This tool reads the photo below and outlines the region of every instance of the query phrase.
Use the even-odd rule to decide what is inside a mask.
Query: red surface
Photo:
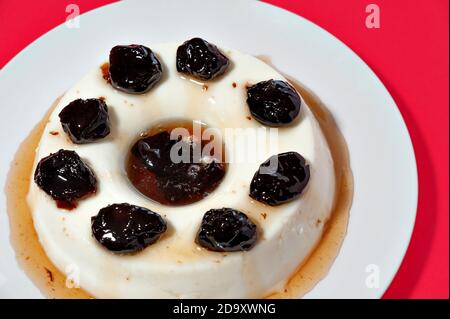
[[[361,56],[383,81],[399,106],[411,134],[417,158],[420,190],[417,220],[412,240],[402,266],[384,297],[389,298],[449,298],[449,169],[449,121],[449,46],[449,4],[448,0],[396,0],[348,0],[344,1],[326,0],[266,0],[271,3],[296,13],[316,23],[339,38]],[[113,1],[109,0],[78,0],[14,1],[0,0],[0,67],[4,66],[10,59],[31,42],[52,28],[65,21],[67,14],[65,10],[67,4],[75,2],[79,5],[82,13]],[[365,25],[365,7],[371,3],[375,3],[380,7],[381,29],[368,29]]]

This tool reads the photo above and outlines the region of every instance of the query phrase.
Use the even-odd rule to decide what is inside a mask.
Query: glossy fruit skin
[[[185,42],[177,48],[176,63],[178,72],[188,74],[200,80],[210,80],[224,73],[229,65],[229,59],[214,45],[200,38],[194,38]]]
[[[141,94],[146,92],[152,88],[161,78],[162,74],[162,67],[160,62],[151,49],[142,45],[134,45],[119,45],[112,48],[110,52],[109,61],[109,73],[112,86],[124,92],[134,94]]]
[[[97,215],[91,218],[91,226],[93,235],[98,242],[106,248],[111,251],[119,253],[129,253],[139,251],[156,242],[167,229],[166,223],[160,215],[148,209],[141,207],[124,203],[110,205],[101,209]]]
[[[59,114],[60,121],[64,131],[68,134],[73,143],[80,144],[90,143],[108,136],[110,132],[110,124],[107,105],[102,99],[91,98],[93,99],[77,99],[68,104]]]
[[[256,120],[265,125],[269,126],[278,127],[287,125],[294,121],[300,112],[301,104],[301,98],[293,87],[288,83],[283,81],[270,79],[270,80],[260,82],[252,86],[247,88],[247,102],[251,114]]]
[[[82,160],[75,151],[59,150],[59,151],[44,158],[37,165],[34,176],[34,180],[38,186],[55,200],[67,203],[69,207],[77,200],[88,195],[96,192],[96,188],[97,182],[93,172]]]
[[[186,148],[190,148],[190,162],[185,163],[183,162],[176,163],[171,160],[170,151],[179,140],[174,140],[170,138],[170,132],[164,131],[157,134],[138,140],[132,148],[130,162],[127,170],[131,183],[142,193],[150,198],[163,204],[172,205],[181,205],[193,203],[205,197],[218,186],[225,174],[225,165],[215,161],[207,162],[195,162],[193,156],[194,143],[186,142]]]
[[[223,252],[227,252],[246,251],[251,249],[255,244],[257,240],[257,227],[243,212],[229,208],[223,208],[219,209],[212,209],[206,212],[202,220],[201,225],[196,238],[196,243],[205,248],[212,251]]]
[[[257,172],[255,173],[250,185],[250,197],[258,201],[271,206],[277,206],[295,199],[300,196],[307,185],[310,178],[310,169],[305,160],[301,155],[295,152],[287,152],[273,156],[261,164]]]

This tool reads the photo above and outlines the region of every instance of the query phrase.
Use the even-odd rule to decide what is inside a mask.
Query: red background
[[[449,298],[449,172],[448,168],[449,160],[449,42],[449,0],[347,0],[343,1],[327,0],[265,0],[271,3],[303,16],[334,34],[361,56],[383,81],[397,103],[409,129],[416,153],[419,176],[419,201],[417,219],[411,243],[401,267],[392,284],[385,294],[384,298]],[[67,4],[74,3],[78,4],[82,13],[114,1],[110,0],[68,0],[24,1],[0,0],[0,68],[4,65],[26,46],[49,30],[65,21],[67,14],[65,10]],[[380,7],[381,29],[366,29],[365,24],[365,7],[373,2]]]

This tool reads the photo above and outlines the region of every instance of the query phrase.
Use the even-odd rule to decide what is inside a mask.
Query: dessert
[[[62,200],[72,204],[62,208],[55,203],[55,191],[36,180],[30,186],[28,201],[40,242],[48,256],[60,270],[74,264],[79,270],[81,287],[97,298],[258,298],[283,289],[288,279],[306,259],[320,239],[326,222],[333,208],[335,189],[333,159],[320,127],[307,105],[283,76],[262,61],[234,50],[225,50],[200,39],[192,39],[181,45],[173,43],[145,46],[138,45],[120,46],[111,49],[109,71],[105,74],[106,67],[94,69],[63,96],[50,117],[37,149],[35,167],[36,172],[51,158],[67,154],[73,163],[49,166],[53,176],[66,178],[68,170],[76,181],[91,182],[89,187]],[[259,157],[254,161],[221,163],[222,156],[208,158],[189,158],[189,163],[174,163],[168,155],[174,146],[168,134],[175,123],[195,121],[224,133],[228,129],[263,129],[267,126],[278,126],[278,151],[265,147],[267,141],[257,141]],[[96,114],[86,121],[69,116],[73,103],[81,105],[92,104]],[[187,139],[177,139],[189,150],[206,147],[189,126]],[[233,138],[223,134],[223,145],[226,155],[234,157]],[[73,120],[80,125],[70,125]]]

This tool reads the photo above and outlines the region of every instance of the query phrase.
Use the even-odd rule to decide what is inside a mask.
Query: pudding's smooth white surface
[[[180,76],[175,67],[176,44],[149,45],[163,64],[164,75],[161,82],[145,95],[132,95],[117,91],[103,80],[100,68],[95,68],[63,96],[50,118],[37,151],[36,161],[62,148],[76,151],[93,169],[98,181],[98,193],[79,202],[78,208],[69,212],[58,209],[52,199],[31,182],[28,199],[38,236],[47,254],[57,267],[63,271],[69,267],[78,267],[81,287],[98,298],[240,298],[261,297],[282,288],[293,272],[316,245],[333,205],[335,186],[333,164],[327,144],[314,117],[304,102],[297,122],[292,126],[278,130],[278,152],[296,151],[303,155],[311,166],[311,180],[299,200],[273,208],[254,201],[248,195],[250,182],[260,163],[230,163],[224,180],[212,194],[197,203],[181,207],[169,207],[153,202],[139,194],[128,181],[124,168],[127,152],[139,133],[164,120],[179,118],[198,120],[223,131],[227,128],[257,128],[263,126],[256,121],[247,119],[249,112],[246,103],[246,84],[269,79],[284,79],[278,72],[258,59],[232,50],[223,50],[232,63],[228,71],[216,81],[208,82],[206,92],[200,84]],[[110,252],[96,242],[91,233],[90,218],[104,206],[123,202],[143,206],[161,214],[169,224],[168,232],[155,244],[134,255],[118,255]],[[260,235],[256,246],[248,252],[226,253],[210,252],[200,248],[193,242],[204,213],[210,208],[229,207],[243,211],[258,225]],[[109,136],[95,143],[80,145],[72,144],[62,129],[57,115],[65,105],[78,98],[94,98],[105,97],[109,108],[112,132]],[[263,161],[272,155],[268,150],[262,156]],[[228,143],[225,137],[226,151],[233,152]],[[51,131],[61,132],[58,136],[50,135]],[[233,89],[232,82],[238,83]]]

